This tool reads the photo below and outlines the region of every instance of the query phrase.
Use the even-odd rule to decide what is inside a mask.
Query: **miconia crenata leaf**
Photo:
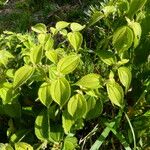
[[[88,96],[87,99],[87,109],[85,117],[86,120],[89,120],[97,117],[102,113],[103,109],[103,105],[102,101],[94,97]]]
[[[32,30],[38,33],[46,33],[47,31],[46,25],[42,23],[40,23],[36,24],[36,25],[31,27]]]
[[[53,64],[49,66],[49,76],[50,80],[56,80],[57,78],[57,66],[54,64]]]
[[[122,88],[118,83],[110,81],[109,80],[106,84],[106,85],[108,96],[112,103],[122,108],[124,104],[124,93]]]
[[[75,85],[76,85],[80,86],[84,88],[95,89],[101,87],[100,82],[100,78],[102,77],[98,74],[91,73],[91,74],[86,75],[81,78],[80,80],[75,83]]]
[[[53,100],[62,107],[68,100],[69,99],[71,94],[71,90],[69,82],[64,78],[59,78],[57,79],[53,81],[52,80],[51,87],[51,95]]]
[[[10,144],[6,144],[0,143],[0,150],[14,150],[11,146]]]
[[[83,37],[81,33],[79,32],[69,32],[67,36],[68,38],[68,40],[72,46],[77,52],[78,50],[81,46],[83,41]]]
[[[36,116],[35,125],[35,134],[38,139],[42,141],[48,140],[46,141],[52,141],[51,137],[50,136],[50,123],[47,110],[45,108],[44,111],[43,109],[37,117]]]
[[[84,95],[80,94],[75,94],[77,95],[72,96],[69,101],[68,104],[68,111],[71,116],[76,119],[82,118],[86,112],[87,108],[87,103],[85,98]]]
[[[54,45],[54,39],[50,36],[46,42],[45,45],[44,49],[47,51],[52,50]]]
[[[75,150],[78,145],[78,141],[76,137],[68,136],[67,136],[64,141],[63,149],[61,150]]]
[[[57,51],[53,50],[49,50],[48,52],[47,50],[45,54],[47,58],[52,62],[56,64],[57,64],[58,60],[58,56]]]
[[[47,107],[49,107],[50,103],[51,105],[52,100],[50,90],[51,85],[50,84],[45,82],[46,83],[43,83],[40,87],[38,91],[38,96],[41,102]]]
[[[113,37],[113,45],[116,50],[120,53],[121,52],[123,52],[129,49],[131,46],[132,45],[134,36],[133,37],[133,32],[128,26],[124,26],[119,28],[114,32]]]
[[[146,4],[147,0],[131,0],[130,3],[129,11],[128,11],[127,15],[131,20],[135,14],[141,9],[142,9],[145,4]]]
[[[31,61],[33,64],[37,64],[40,63],[41,59],[42,59],[43,51],[42,46],[38,46],[40,45],[36,46],[32,46],[34,47],[31,49],[30,57]]]
[[[132,75],[130,69],[126,67],[120,67],[118,70],[118,71],[119,78],[121,82],[125,87],[127,93],[128,88],[129,89],[132,77]]]
[[[56,29],[59,30],[66,28],[68,26],[69,26],[70,23],[64,21],[60,21],[56,23]]]
[[[19,143],[15,143],[15,149],[18,150],[33,150],[33,148],[30,144],[23,142],[17,142]]]
[[[58,72],[59,72],[65,75],[66,74],[68,74],[74,71],[77,67],[80,61],[80,56],[75,54],[70,55],[66,56],[59,61],[57,65],[57,68]]]
[[[20,68],[15,72],[14,79],[13,87],[16,88],[20,86],[26,82],[32,75],[34,72],[34,68],[28,65],[26,65]]]
[[[116,63],[116,61],[115,54],[110,51],[103,50],[99,50],[98,52],[97,50],[97,53],[100,58],[104,63],[108,65],[112,65]]]
[[[130,21],[129,23],[129,27],[133,30],[134,36],[134,42],[133,40],[134,44],[134,48],[136,48],[139,44],[142,32],[141,25],[137,22]]]
[[[77,23],[71,23],[70,26],[71,30],[75,32],[76,31],[80,31],[85,28],[85,25],[82,26],[81,24]]]
[[[64,130],[64,131],[66,134],[70,133],[70,130],[73,125],[74,125],[75,121],[71,115],[69,114],[67,110],[63,112],[62,118],[62,122]]]

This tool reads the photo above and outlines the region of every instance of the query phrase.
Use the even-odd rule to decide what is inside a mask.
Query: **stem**
[[[136,150],[136,142],[135,133],[133,127],[127,114],[124,112],[125,114],[125,116],[127,120],[131,130],[133,138],[134,146],[134,150]]]

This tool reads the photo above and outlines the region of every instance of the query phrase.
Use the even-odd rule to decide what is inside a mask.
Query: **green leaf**
[[[53,141],[50,136],[50,123],[49,118],[47,112],[47,110],[42,110],[38,116],[37,117],[35,121],[35,134],[38,139],[42,141],[46,141],[45,140],[49,141]]]
[[[52,100],[50,90],[51,85],[45,82],[40,86],[40,87],[38,91],[38,96],[40,100],[42,103],[43,104],[47,107],[49,107],[50,103],[51,105]]]
[[[85,88],[94,89],[101,87],[100,82],[100,80],[101,76],[97,74],[92,73],[87,75],[86,75],[81,78],[80,80],[75,83],[75,85],[81,86],[81,88]]]
[[[53,64],[49,66],[49,78],[52,80],[56,80],[57,78],[57,73],[58,75],[57,70],[57,66]]]
[[[15,143],[19,142],[19,141],[23,140],[24,137],[28,134],[28,130],[26,129],[21,129],[19,130],[18,130],[14,133],[12,134],[10,138],[10,142],[14,144]]]
[[[6,66],[9,60],[10,59],[15,57],[9,52],[5,50],[0,50],[0,66],[1,64],[5,66]]]
[[[112,65],[116,63],[116,61],[115,54],[110,51],[102,50],[98,51],[97,52],[97,53],[100,58],[104,63],[108,65]]]
[[[93,25],[98,22],[98,21],[104,17],[104,14],[102,12],[98,11],[94,12],[94,13],[91,17],[90,19],[87,27],[89,27]]]
[[[103,10],[105,17],[107,17],[111,14],[116,12],[116,10],[117,10],[115,6],[106,6],[101,10]]]
[[[37,39],[38,37],[38,41],[40,44],[44,44],[45,43],[46,35],[45,33],[40,33],[39,35],[38,33]]]
[[[60,21],[56,23],[56,29],[59,30],[63,29],[69,26],[70,23],[64,21]]]
[[[45,54],[48,59],[55,64],[57,64],[58,60],[58,55],[57,51],[53,50],[49,50],[48,52],[47,50]]]
[[[68,100],[69,99],[71,94],[71,90],[69,82],[64,78],[59,78],[56,80],[52,81],[51,86],[51,95],[53,100],[62,107]]]
[[[82,118],[84,114],[85,114],[87,109],[87,105],[85,97],[81,94],[77,94],[73,96],[72,96],[68,103],[68,111],[70,115],[76,119]]]
[[[20,143],[15,143],[15,149],[18,150],[33,150],[33,147],[31,145],[24,142],[18,142]]]
[[[133,40],[134,44],[134,48],[136,48],[139,44],[142,32],[141,25],[137,22],[132,22],[134,21],[130,22],[129,23],[129,27],[133,30],[134,36],[134,42]]]
[[[131,0],[129,10],[127,14],[130,19],[132,19],[135,14],[140,10],[142,9],[145,4],[146,4],[147,0]]]
[[[67,136],[64,141],[63,150],[76,150],[74,149],[78,146],[77,142],[78,142],[76,137],[73,137]]]
[[[80,56],[75,54],[70,55],[66,56],[59,61],[57,65],[57,68],[58,72],[59,72],[65,75],[66,74],[68,74],[72,72],[76,69],[79,64],[80,60]]]
[[[75,121],[72,117],[67,111],[67,110],[63,112],[62,119],[62,124],[64,125],[62,125],[64,129],[65,134],[71,133],[70,132],[70,130],[73,125],[74,125]]]
[[[14,79],[13,87],[16,88],[17,88],[23,84],[31,77],[34,72],[34,68],[28,65],[26,65],[20,68],[15,72]]]
[[[40,63],[42,58],[43,52],[42,46],[41,46],[37,45],[39,46],[35,46],[31,49],[30,58],[32,63],[35,64],[39,64]]]
[[[31,27],[31,29],[37,33],[46,33],[47,31],[46,25],[41,23],[40,23],[36,24],[36,25]]]
[[[120,67],[118,70],[119,80],[120,78],[121,83],[125,86],[126,90],[126,93],[129,88],[131,83],[132,75],[130,69],[126,67]]]
[[[0,150],[15,150],[10,146],[12,145],[0,143]]]
[[[106,83],[106,85],[108,96],[112,103],[122,108],[124,104],[124,93],[122,88],[118,83],[109,81]]]
[[[115,49],[119,52],[123,52],[129,49],[131,46],[132,45],[134,36],[133,37],[133,32],[128,26],[125,26],[118,28],[113,35],[113,45]]]
[[[81,33],[79,32],[70,32],[67,34],[68,40],[72,46],[77,52],[81,46],[83,41],[83,37]]]
[[[103,110],[103,104],[101,100],[97,99],[94,97],[88,96],[87,101],[87,109],[85,117],[87,121],[88,120],[98,117],[102,112]]]
[[[48,37],[50,38],[46,41],[44,49],[47,51],[52,50],[54,45],[54,39],[52,37]]]
[[[73,32],[78,31],[80,31],[84,29],[85,27],[85,25],[82,26],[81,24],[77,23],[72,23],[71,22],[70,27]]]

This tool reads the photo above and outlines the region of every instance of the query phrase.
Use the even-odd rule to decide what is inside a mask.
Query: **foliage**
[[[92,6],[88,12],[89,20],[84,26],[76,22],[58,21],[54,27],[47,27],[43,22],[31,27],[32,32],[23,34],[7,31],[3,32],[0,37],[0,111],[1,119],[5,121],[5,124],[0,123],[0,127],[4,129],[2,133],[4,133],[6,139],[2,139],[0,146],[3,149],[38,149],[67,150],[82,149],[80,150],[89,149],[93,150],[100,149],[127,149],[125,150],[138,149],[140,150],[149,148],[149,118],[150,120],[149,106],[150,80],[149,75],[150,71],[149,60],[149,46],[150,40],[149,33],[150,31],[148,27],[149,19],[149,3],[144,0],[139,0],[139,5],[137,5],[136,0],[129,1],[125,0],[112,0],[106,1],[100,3],[99,7]]]

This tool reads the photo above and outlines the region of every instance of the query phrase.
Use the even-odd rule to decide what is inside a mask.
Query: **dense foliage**
[[[0,36],[0,134],[0,149],[9,150],[34,150],[32,149],[41,150],[47,149],[58,150],[72,150],[76,149],[87,150],[107,149],[146,150],[150,148],[149,142],[150,138],[150,113],[149,109],[150,99],[150,33],[150,2],[146,0],[104,0],[89,6],[88,10],[86,9],[83,15],[82,23],[72,21],[67,18],[64,22],[59,18],[55,25],[47,26],[43,23],[39,23],[31,27],[31,32],[19,33],[8,31],[4,31]],[[44,7],[44,1],[41,1]]]

